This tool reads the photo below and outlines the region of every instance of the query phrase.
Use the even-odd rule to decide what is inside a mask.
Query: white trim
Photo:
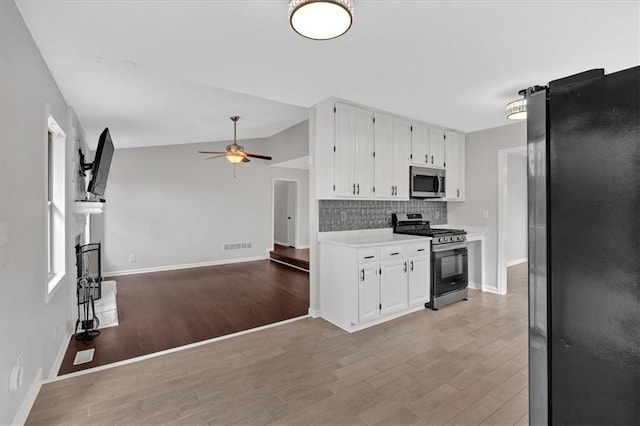
[[[317,318],[321,317],[321,315],[320,311],[315,309],[309,308],[308,311],[308,315],[312,318]]]
[[[395,319],[420,311],[425,311],[425,308],[423,302],[420,305],[398,312],[378,318],[374,320],[367,321],[362,323],[353,323],[352,321],[350,328],[345,328],[337,323],[327,318],[321,317],[326,321],[347,332],[352,333],[371,327],[376,326],[391,320]]]
[[[34,379],[31,383],[27,392],[11,424],[14,425],[24,425],[36,399],[42,384],[42,368],[40,368],[36,374]]]
[[[517,259],[506,262],[506,267],[509,267],[514,266],[519,264],[528,262],[528,257],[525,258]]]
[[[296,266],[286,262],[271,258],[269,258],[270,261],[285,265],[286,266],[296,269],[306,272],[309,272],[309,270]]]
[[[289,323],[301,320],[309,317],[309,315],[304,315],[299,317],[293,318],[270,324],[210,339],[149,354],[101,366],[63,375],[53,378],[42,380],[41,384],[45,384],[80,376],[93,373],[134,363],[185,350],[201,346],[260,331]]]
[[[295,247],[297,249],[308,249],[311,247],[308,245],[300,245]]]
[[[174,265],[155,267],[107,272],[102,273],[102,277],[110,277],[158,272],[168,271],[201,267],[222,265],[229,264],[264,260],[268,260],[268,256],[256,256],[254,257],[227,259],[188,264]]]
[[[65,355],[69,345],[70,340],[72,336],[72,332],[67,332],[61,345],[55,360],[49,373],[48,378],[52,378],[56,377],[59,370],[61,366]]]
[[[481,291],[486,292],[493,293],[495,294],[502,295],[504,294],[499,293],[497,288],[495,287],[493,287],[485,286],[483,290]]]
[[[496,293],[503,295],[507,293],[507,262],[506,258],[507,226],[506,220],[507,216],[508,170],[508,156],[514,154],[519,154],[526,153],[527,146],[518,147],[498,150],[498,212],[497,253],[497,282]],[[490,288],[486,291],[493,292]]]
[[[482,291],[482,286],[480,283],[469,281],[468,283],[468,287],[472,289],[478,290]]]

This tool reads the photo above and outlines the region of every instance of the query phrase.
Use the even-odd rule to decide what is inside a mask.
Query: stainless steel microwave
[[[410,169],[410,198],[441,198],[445,196],[445,178],[446,174],[445,170],[423,167],[412,166]]]

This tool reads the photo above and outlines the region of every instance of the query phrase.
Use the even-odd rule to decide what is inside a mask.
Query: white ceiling
[[[600,66],[611,72],[640,64],[640,1],[444,1],[356,0],[355,23],[347,34],[335,40],[320,42],[301,38],[288,26],[287,0],[181,1],[58,1],[18,0],[18,6],[67,102],[76,110],[91,143],[105,125],[110,127],[116,148],[223,140],[231,139],[232,126],[227,117],[240,114],[239,139],[269,136],[306,118],[308,106],[334,96],[466,132],[508,124],[503,115],[505,103],[517,97],[517,90]]]

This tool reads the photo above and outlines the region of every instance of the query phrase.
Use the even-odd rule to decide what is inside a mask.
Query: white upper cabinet
[[[371,197],[373,193],[373,119],[372,113],[364,109],[341,103],[336,103],[334,113],[335,118],[334,161],[334,195],[340,197]]]
[[[402,199],[409,199],[409,161],[411,145],[411,125],[409,121],[394,117],[393,122],[393,164],[392,168],[393,176],[393,184],[395,188],[395,197]]]
[[[375,176],[374,181],[376,190],[375,194],[376,198],[391,199],[408,199],[409,195],[409,159],[411,139],[410,123],[406,120],[383,114],[375,114],[375,153],[374,164]]]
[[[329,99],[313,107],[310,117],[310,152],[313,157],[312,167],[315,171],[315,190],[317,199],[362,199],[409,200],[409,165],[447,169],[447,179],[451,179],[452,187],[447,189],[447,199],[458,200],[464,199],[464,146],[464,135],[403,118],[333,99]],[[446,137],[457,139],[454,144],[446,145]],[[455,175],[449,175],[450,164],[457,170]]]
[[[446,201],[464,201],[465,195],[465,135],[452,131],[445,131],[446,165],[445,195]]]
[[[375,178],[374,178],[376,198],[394,198],[395,188],[394,189],[393,162],[393,120],[391,116],[380,114],[375,114],[374,135],[375,156],[374,161]]]
[[[428,166],[435,168],[445,168],[445,132],[442,128],[429,127],[429,162]]]
[[[424,166],[429,166],[429,128],[425,125],[419,123],[415,123],[412,125],[411,140],[411,163],[415,165]]]

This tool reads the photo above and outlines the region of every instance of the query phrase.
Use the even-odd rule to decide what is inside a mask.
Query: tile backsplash
[[[391,213],[423,213],[426,219],[430,221],[432,225],[447,223],[447,203],[442,201],[429,201],[414,199],[407,201],[383,201],[361,200],[319,200],[319,232],[388,228],[392,228]]]

